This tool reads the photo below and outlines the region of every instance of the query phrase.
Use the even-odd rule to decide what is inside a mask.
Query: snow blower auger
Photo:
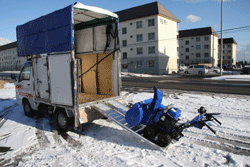
[[[198,110],[199,115],[190,121],[188,121],[185,123],[179,123],[180,119],[179,118],[182,111],[179,109],[172,106],[174,105],[164,106],[161,102],[164,94],[155,87],[154,88],[154,98],[148,99],[134,104],[126,113],[125,118],[128,124],[135,127],[141,124],[146,125],[143,131],[143,136],[152,142],[161,147],[165,147],[169,145],[173,139],[178,141],[183,135],[182,132],[185,128],[194,127],[201,129],[205,126],[209,128],[214,134],[216,133],[210,126],[205,123],[211,121],[215,121],[221,125],[221,123],[213,116],[221,113],[206,113],[206,109],[204,107],[200,107]]]

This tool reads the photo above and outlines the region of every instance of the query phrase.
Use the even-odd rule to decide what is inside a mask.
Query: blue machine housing
[[[130,126],[136,126],[140,124],[148,125],[153,124],[154,124],[160,121],[160,118],[164,115],[164,111],[165,107],[162,103],[163,93],[160,91],[155,87],[154,88],[154,98],[148,99],[134,104],[128,111],[125,116],[125,118],[127,122]],[[172,119],[176,120],[180,117],[181,113],[181,110],[178,109],[173,107],[167,111],[167,114],[171,116],[173,118]]]
[[[181,110],[177,108],[173,107],[174,108],[169,109],[169,111],[167,112],[172,118],[176,120],[180,117],[181,113]]]
[[[152,123],[155,116],[157,114],[158,117],[162,115],[165,107],[162,103],[161,105],[163,95],[164,94],[155,87],[154,88],[154,98],[148,99],[134,104],[128,111],[125,116],[125,118],[129,125],[134,126],[138,126],[136,125],[143,124],[148,125]],[[160,114],[158,114],[156,113],[160,112]]]

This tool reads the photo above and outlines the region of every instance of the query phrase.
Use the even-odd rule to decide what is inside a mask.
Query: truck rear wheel
[[[65,132],[71,130],[72,130],[73,126],[74,119],[73,117],[71,118],[72,117],[69,118],[66,113],[63,109],[61,109],[57,111],[56,118],[59,129],[61,132]]]
[[[33,114],[34,113],[32,108],[31,107],[31,106],[28,100],[24,100],[23,102],[23,106],[24,114],[29,117],[31,117]]]
[[[65,132],[68,130],[68,126],[69,120],[65,112],[61,110],[60,109],[57,113],[56,118],[58,126],[60,130],[60,131]]]

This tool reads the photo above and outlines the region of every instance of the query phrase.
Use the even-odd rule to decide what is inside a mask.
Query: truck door
[[[39,98],[45,99],[49,99],[49,91],[48,78],[48,74],[47,69],[48,71],[47,55],[39,55],[34,59],[33,59],[35,75],[36,87],[36,93]]]
[[[33,100],[33,90],[32,73],[31,66],[32,66],[31,62],[26,62],[23,67],[20,73],[18,80],[16,84],[16,95],[18,104],[22,105],[22,99],[25,98],[30,99],[28,100]]]
[[[69,54],[59,54],[57,55],[49,55],[50,82],[51,92],[51,102],[56,104],[67,105],[72,106],[73,104],[72,82],[71,62],[71,55]]]

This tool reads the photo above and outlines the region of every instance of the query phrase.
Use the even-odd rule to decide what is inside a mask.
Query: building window
[[[149,19],[148,22],[148,27],[153,26],[155,26],[155,19]]]
[[[148,40],[155,40],[155,33],[148,33]]]
[[[137,21],[136,23],[136,27],[137,29],[142,28],[142,21]]]
[[[127,59],[127,52],[123,52],[123,59]]]
[[[199,42],[200,41],[200,37],[196,37],[196,42]]]
[[[155,52],[155,46],[150,46],[152,47],[148,47],[148,54],[154,54]]]
[[[209,53],[204,53],[204,57],[209,57]]]
[[[130,24],[131,25],[133,25],[132,21]]]
[[[186,45],[189,45],[189,41],[187,41],[189,40],[185,41]]]
[[[131,38],[133,38],[132,34],[130,37]]]
[[[129,49],[132,51],[133,51],[133,48]]]
[[[122,40],[122,46],[125,47],[127,46],[127,40]]]
[[[123,29],[122,27],[122,34],[127,34],[127,30],[125,26]]]
[[[231,45],[228,45],[228,48],[231,48]]]
[[[228,53],[231,53],[231,50],[228,50]]]
[[[186,56],[186,60],[189,60],[189,56]]]
[[[122,69],[128,69],[128,66],[125,64],[123,64],[122,67]]]
[[[138,60],[137,63],[137,67],[141,67],[143,65],[143,61],[142,60]]]
[[[209,41],[209,37],[204,37],[204,41]]]
[[[137,49],[137,55],[139,55],[143,54],[143,49],[144,48],[140,47],[138,48]]]
[[[209,49],[209,45],[204,45],[204,49]]]
[[[196,57],[199,58],[200,57],[200,53],[196,53]]]
[[[201,49],[200,45],[196,45],[196,49],[199,50]]]
[[[149,60],[149,67],[155,67],[155,60]]]
[[[231,59],[231,56],[228,56],[228,59]]]
[[[186,48],[186,52],[189,52],[189,48]]]
[[[137,38],[137,42],[143,41],[143,36],[144,35],[140,34],[136,36]]]

